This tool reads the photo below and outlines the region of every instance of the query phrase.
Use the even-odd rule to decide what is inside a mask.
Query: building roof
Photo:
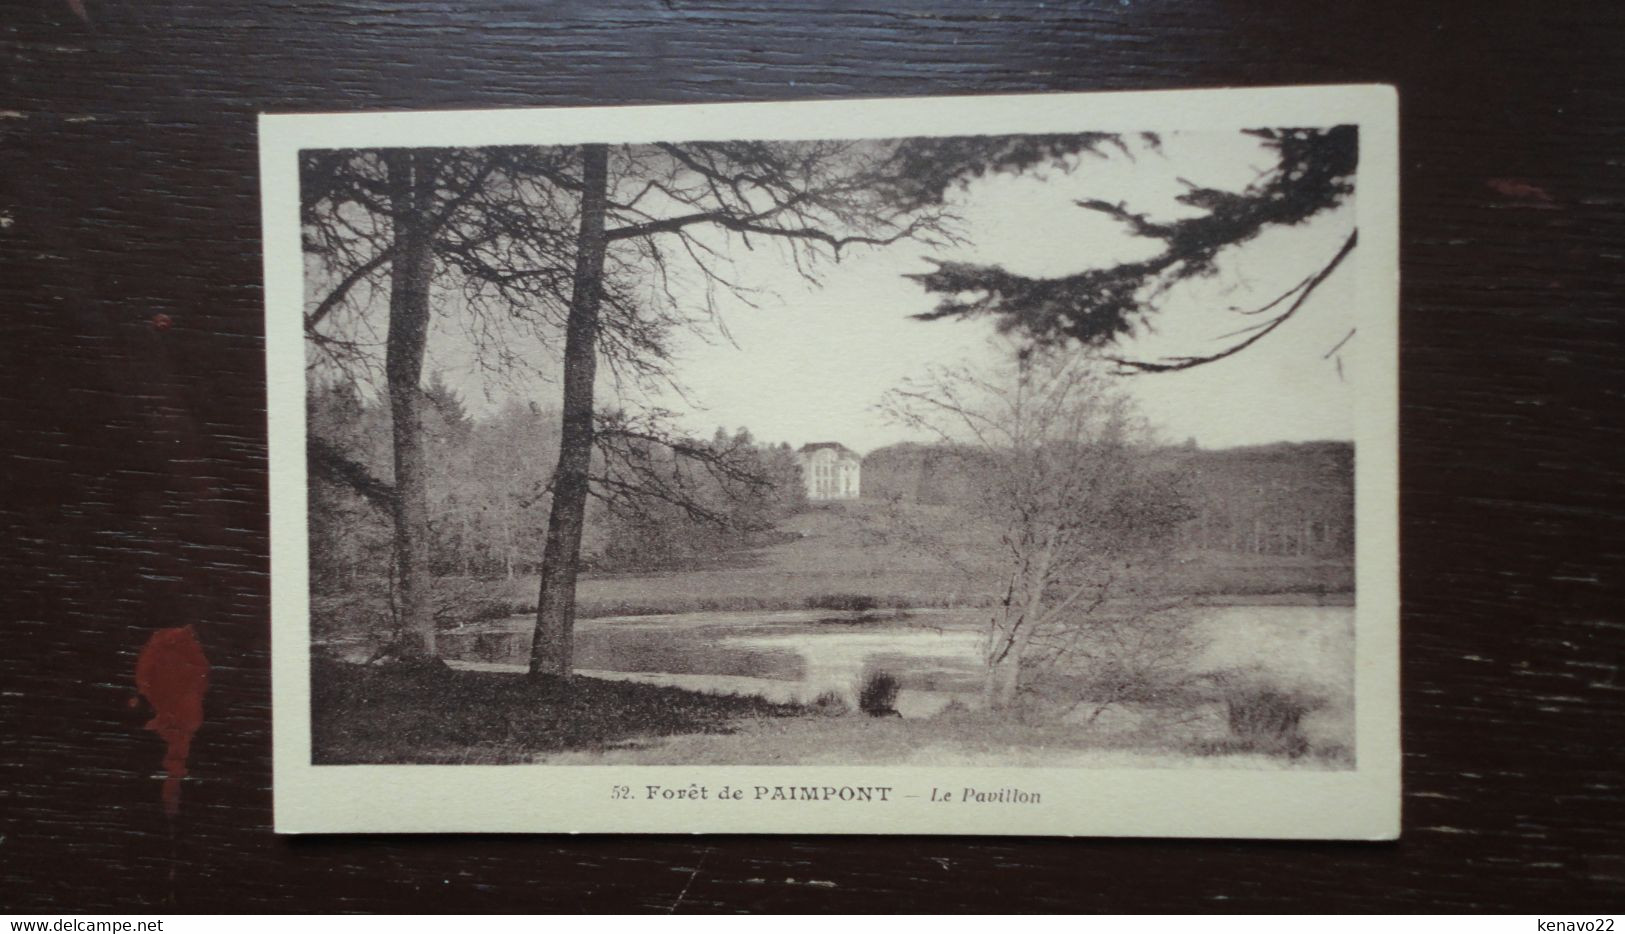
[[[841,457],[861,460],[860,456],[854,451],[838,442],[828,441],[804,444],[797,453],[808,454],[818,450],[827,449],[835,450]]]

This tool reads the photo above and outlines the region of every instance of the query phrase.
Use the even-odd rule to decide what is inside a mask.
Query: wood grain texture
[[[1607,3],[1262,5],[1210,2],[695,3],[617,0],[592,3],[86,0],[84,20],[65,1],[7,0],[0,12],[0,398],[5,728],[0,803],[0,909],[138,911],[951,910],[1618,910],[1625,895],[1625,709],[1621,436],[1621,256],[1625,254],[1624,14]],[[1164,841],[800,838],[278,838],[270,833],[266,473],[255,113],[268,111],[527,106],[1339,82],[1388,81],[1401,87],[1403,161],[1403,446],[1405,837],[1397,846]],[[166,822],[157,799],[162,748],[129,700],[136,653],[154,628],[194,623],[214,668],[179,820]]]

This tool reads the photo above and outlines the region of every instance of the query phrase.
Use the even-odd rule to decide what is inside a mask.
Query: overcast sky
[[[688,338],[679,342],[681,379],[690,391],[689,420],[696,430],[748,426],[759,439],[800,443],[833,439],[863,452],[909,437],[874,408],[886,391],[935,363],[984,360],[997,351],[991,320],[920,322],[909,316],[932,308],[936,300],[901,273],[930,270],[918,247],[906,245],[855,255],[826,271],[822,287],[811,287],[786,272],[776,251],[759,249],[736,260],[744,278],[772,288],[779,296],[759,309],[729,308],[725,317],[734,342]],[[1181,178],[1212,187],[1239,189],[1272,164],[1271,154],[1240,133],[1167,135],[1160,155],[1150,150],[1086,159],[1073,174],[1003,177],[975,182],[956,199],[971,243],[942,257],[999,264],[1019,274],[1054,276],[1146,257],[1160,244],[1131,236],[1105,216],[1072,205],[1084,196],[1124,202],[1133,209],[1170,217],[1194,213],[1176,202]],[[1179,373],[1137,375],[1124,382],[1164,439],[1220,447],[1285,440],[1349,439],[1353,431],[1353,387],[1323,355],[1348,333],[1353,301],[1352,265],[1345,265],[1325,283],[1294,319],[1236,357]],[[1221,275],[1180,290],[1157,330],[1122,349],[1130,356],[1212,352],[1229,344],[1221,336],[1252,320],[1223,312],[1231,306],[1257,307],[1320,268],[1334,255],[1353,224],[1351,205],[1297,228],[1271,233],[1225,255]]]
[[[987,361],[995,351],[992,320],[920,322],[909,317],[935,305],[936,300],[902,274],[930,270],[918,244],[851,253],[845,261],[824,267],[822,285],[812,286],[796,275],[779,250],[759,243],[754,251],[734,250],[737,279],[768,291],[755,309],[722,297],[719,302],[732,342],[714,332],[677,338],[677,372],[687,398],[666,394],[653,401],[679,412],[686,427],[708,436],[717,426],[746,427],[762,442],[839,441],[862,452],[902,440],[924,440],[889,422],[875,407],[887,391],[934,364]],[[1241,133],[1165,134],[1161,153],[1143,148],[1084,160],[1074,172],[1001,176],[975,182],[954,197],[969,243],[937,257],[1003,265],[1015,273],[1053,277],[1153,255],[1160,244],[1127,234],[1121,224],[1072,204],[1078,198],[1100,198],[1163,218],[1193,214],[1174,200],[1184,180],[1236,191],[1274,164],[1270,153]],[[1236,357],[1180,373],[1137,375],[1124,383],[1164,440],[1180,443],[1189,437],[1208,448],[1287,440],[1350,439],[1353,431],[1353,386],[1324,355],[1348,333],[1353,314],[1353,265],[1344,264],[1291,322]],[[1222,255],[1220,275],[1178,289],[1153,333],[1119,349],[1127,356],[1210,353],[1231,343],[1223,335],[1252,320],[1223,312],[1231,306],[1258,307],[1327,263],[1352,228],[1354,207],[1348,204],[1295,229],[1274,231]],[[479,411],[493,404],[443,343],[432,361]],[[558,383],[536,388],[537,402],[554,408]]]

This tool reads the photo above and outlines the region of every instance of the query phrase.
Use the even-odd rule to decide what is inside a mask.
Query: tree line
[[[427,399],[421,430],[427,457],[427,567],[432,578],[511,579],[537,574],[552,493],[536,479],[534,465],[556,459],[559,412],[512,399],[483,417],[473,415],[437,373],[423,390]],[[684,438],[684,445],[707,451],[753,481],[736,485],[709,471],[688,471],[661,446],[635,465],[645,484],[663,483],[667,497],[615,497],[611,487],[589,502],[582,546],[583,570],[636,571],[690,567],[724,551],[761,544],[781,520],[804,506],[805,494],[795,456],[787,444],[758,444],[747,429],[718,429],[710,439]],[[312,591],[321,595],[376,590],[390,581],[393,545],[389,511],[350,483],[319,470],[311,476],[308,529]],[[357,465],[386,483],[392,471],[389,414],[385,403],[366,399],[352,384],[337,382],[316,386],[307,399],[307,424],[321,451],[312,456]],[[593,473],[609,479],[618,467],[599,455]]]
[[[1177,531],[1178,545],[1185,550],[1260,555],[1351,559],[1354,543],[1353,445],[1344,441],[1274,444],[1219,450],[1199,450],[1193,445],[1153,448],[1146,454],[1179,474],[1192,516]],[[982,476],[990,467],[987,453],[965,445],[902,443],[871,451],[863,461],[863,497],[943,505],[971,502],[982,494]]]

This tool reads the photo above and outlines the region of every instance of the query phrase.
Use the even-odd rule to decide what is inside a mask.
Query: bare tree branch
[[[1350,234],[1340,249],[1324,267],[1302,285],[1297,287],[1298,297],[1282,313],[1257,328],[1253,335],[1221,351],[1207,355],[1173,357],[1158,361],[1143,361],[1110,356],[1104,358],[1129,372],[1169,372],[1188,369],[1229,357],[1255,344],[1293,316],[1316,290],[1337,268],[1357,245],[1358,230]]]

